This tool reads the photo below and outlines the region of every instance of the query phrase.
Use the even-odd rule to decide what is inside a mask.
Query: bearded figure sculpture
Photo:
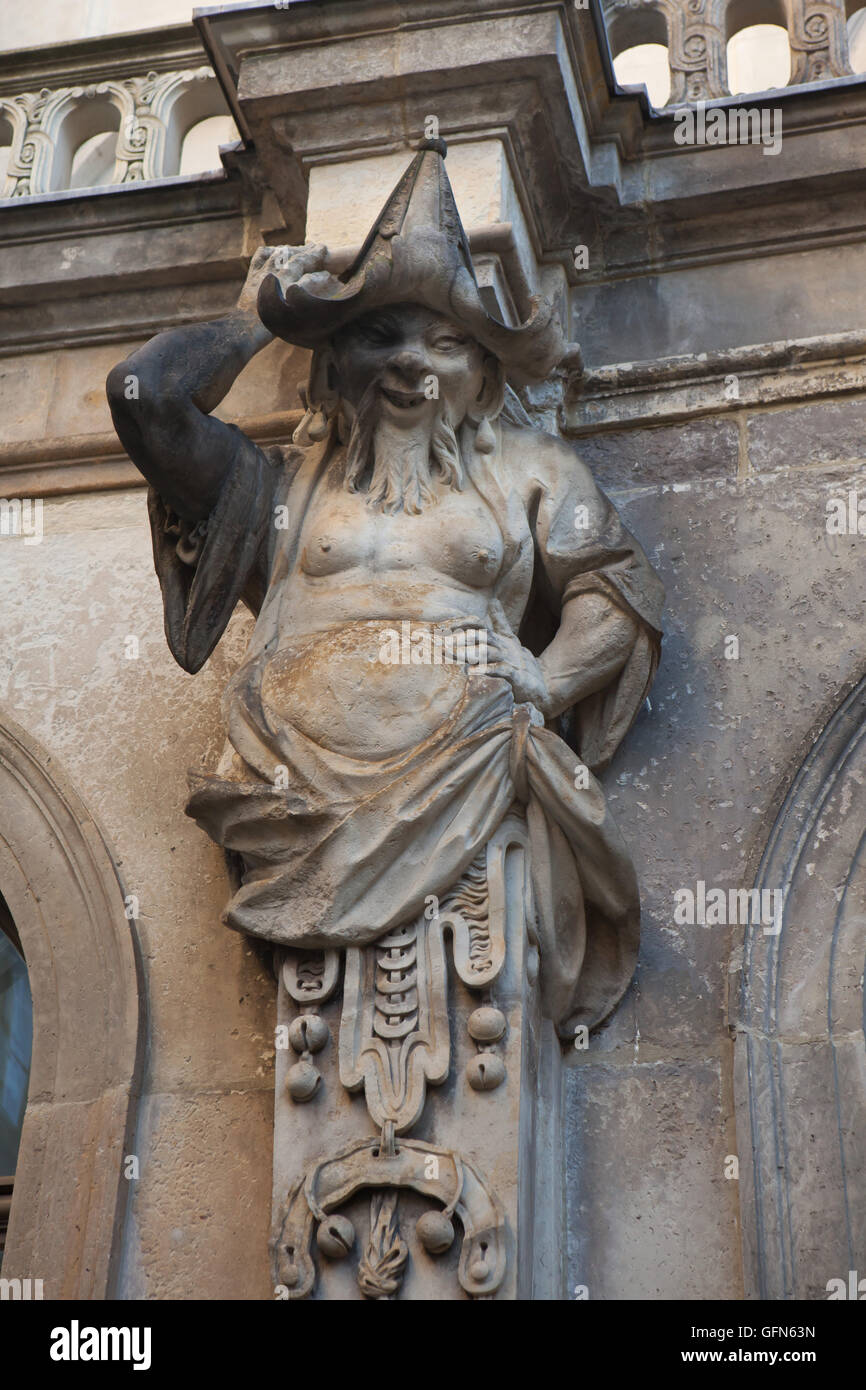
[[[408,1204],[422,1258],[452,1259],[456,1296],[500,1297],[514,1244],[514,1207],[490,1180],[503,1144],[494,1113],[469,1111],[508,1093],[509,1115],[532,1080],[530,1008],[567,1042],[611,1013],[631,980],[638,946],[639,900],[635,873],[597,781],[642,707],[658,664],[662,589],[646,558],[569,444],[531,428],[513,388],[547,379],[565,348],[551,305],[537,300],[528,323],[508,328],[485,312],[438,141],[425,141],[395,189],[351,268],[337,278],[325,269],[325,248],[264,248],[254,256],[237,311],[226,319],[162,333],[111,372],[107,389],[119,438],[150,484],[149,511],[170,649],[185,671],[196,672],[215,648],[239,600],[258,616],[249,648],[224,697],[226,752],[213,772],[192,774],[188,812],[241,869],[224,921],[275,945],[287,1049],[278,1052],[274,1260],[281,1296],[356,1297],[346,1280],[361,1190],[371,1202],[369,1230],[354,1276],[365,1297],[394,1298],[407,1274],[409,1248],[399,1226],[398,1200]],[[210,415],[246,363],[275,336],[313,351],[305,415],[291,446],[264,448]],[[450,1258],[456,1215],[464,1238]]]

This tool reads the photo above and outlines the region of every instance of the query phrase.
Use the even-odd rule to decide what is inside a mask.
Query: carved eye
[[[434,349],[441,351],[453,351],[465,346],[467,339],[456,335],[441,335],[436,338],[433,343]]]
[[[395,339],[395,334],[391,325],[383,322],[372,322],[364,324],[360,327],[360,335],[367,342],[373,345],[382,346],[391,344]]]

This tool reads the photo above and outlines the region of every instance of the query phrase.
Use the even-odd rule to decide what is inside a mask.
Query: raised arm
[[[112,370],[107,380],[107,394],[116,431],[130,457],[171,509],[190,523],[202,520],[212,512],[237,450],[238,430],[211,416],[239,374],[254,355],[271,341],[271,335],[258,318],[256,303],[259,285],[266,274],[274,273],[285,286],[322,267],[326,253],[323,246],[261,248],[254,254],[236,310],[222,319],[160,333]]]

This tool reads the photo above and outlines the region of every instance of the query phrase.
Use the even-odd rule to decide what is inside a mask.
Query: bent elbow
[[[125,360],[111,369],[106,380],[106,394],[113,413],[115,410],[126,411],[128,401],[137,398],[130,393],[137,387],[138,380],[129,361]]]
[[[111,369],[106,380],[106,394],[113,416],[128,416],[132,411],[136,403],[144,402],[153,403],[155,393],[152,384],[139,365],[131,358],[121,362]]]

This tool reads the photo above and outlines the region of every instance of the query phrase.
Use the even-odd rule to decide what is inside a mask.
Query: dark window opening
[[[1,1266],[12,1200],[15,1171],[28,1093],[33,1031],[32,1003],[27,969],[18,933],[5,901],[0,896],[0,1262]]]

